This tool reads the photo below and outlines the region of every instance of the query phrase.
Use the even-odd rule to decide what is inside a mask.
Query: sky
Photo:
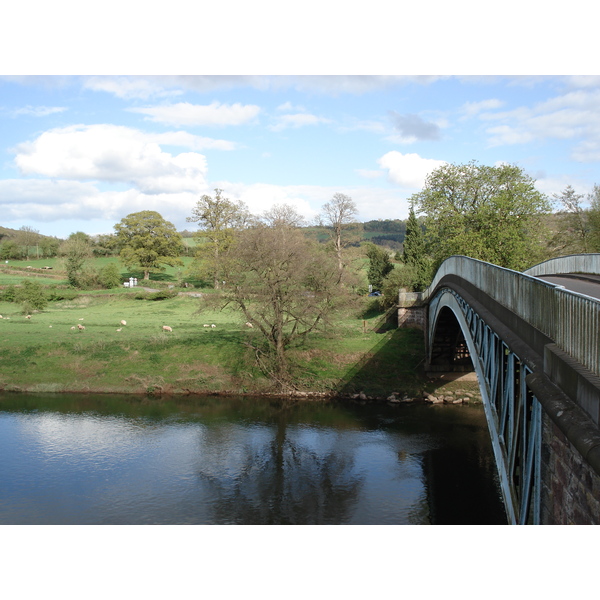
[[[28,225],[47,235],[65,237],[76,230],[92,234],[112,232],[115,224],[130,213],[154,209],[180,230],[197,228],[186,221],[199,198],[219,188],[225,197],[243,200],[256,215],[276,204],[291,204],[311,222],[336,192],[350,196],[357,205],[359,220],[407,218],[410,195],[421,189],[429,172],[446,163],[516,164],[536,180],[538,190],[552,197],[569,185],[586,195],[600,179],[600,77],[570,76],[133,76],[0,76],[0,197],[2,225],[16,229]]]
[[[225,197],[245,202],[256,215],[277,204],[290,204],[311,223],[336,192],[352,197],[358,209],[358,220],[407,219],[410,196],[421,189],[429,172],[446,163],[516,164],[536,180],[538,190],[551,197],[570,185],[585,195],[600,181],[600,76],[595,75],[593,20],[577,20],[577,30],[550,36],[548,26],[568,30],[569,15],[541,12],[533,5],[509,1],[494,17],[499,30],[472,26],[476,4],[461,0],[453,8],[435,3],[398,10],[397,4],[374,0],[369,11],[350,11],[347,3],[305,1],[302,8],[274,14],[276,3],[223,3],[186,18],[183,1],[172,0],[170,11],[140,11],[138,3],[106,1],[102,11],[79,16],[70,0],[57,0],[56,4],[39,3],[31,20],[29,3],[10,6],[0,29],[0,225],[16,229],[28,225],[43,234],[64,238],[77,230],[93,235],[114,232],[114,225],[131,213],[154,209],[180,230],[197,228],[186,221],[199,198],[221,188]],[[426,34],[411,24],[427,21]],[[455,11],[460,23],[448,28]],[[536,38],[528,19],[536,17]],[[521,19],[512,17],[517,6]]]

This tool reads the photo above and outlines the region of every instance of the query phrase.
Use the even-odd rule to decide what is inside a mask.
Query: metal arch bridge
[[[599,338],[600,300],[570,290],[539,278],[548,274],[585,272],[600,273],[600,254],[571,257],[545,262],[524,274],[463,256],[453,256],[442,264],[431,285],[419,299],[427,305],[427,347],[429,368],[441,370],[461,370],[466,360],[474,366],[479,383],[509,522],[515,524],[540,523],[540,503],[542,483],[542,415],[548,415],[596,473],[600,474],[600,342]]]

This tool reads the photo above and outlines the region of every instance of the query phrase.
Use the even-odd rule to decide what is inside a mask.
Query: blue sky
[[[585,195],[600,181],[600,78],[597,74],[596,25],[584,0],[572,0],[568,12],[550,11],[545,3],[510,0],[484,10],[473,0],[406,5],[388,0],[374,0],[366,7],[336,0],[310,0],[286,6],[267,0],[207,4],[194,8],[184,0],[171,0],[167,9],[132,0],[106,0],[100,10],[82,12],[75,0],[57,0],[53,3],[12,3],[5,8],[0,26],[0,224],[14,229],[30,225],[44,234],[65,237],[75,231],[104,234],[132,211],[156,210],[180,229],[195,227],[185,221],[200,196],[221,187],[227,197],[243,200],[257,214],[279,203],[293,204],[310,222],[335,193],[345,193],[357,203],[360,220],[407,218],[409,196],[420,189],[428,173],[445,162],[515,163],[537,180],[538,190],[550,196],[570,185]]]
[[[28,224],[44,234],[65,237],[78,230],[92,234],[112,231],[114,224],[130,213],[148,209],[158,211],[180,229],[195,227],[185,222],[199,196],[221,187],[227,197],[243,200],[257,214],[277,203],[290,203],[310,221],[337,191],[349,195],[356,202],[361,220],[407,218],[409,196],[420,189],[428,173],[445,162],[462,163],[475,160],[483,164],[516,163],[537,180],[538,190],[551,196],[568,185],[585,194],[600,180],[600,77],[587,76],[113,76],[13,76],[0,77],[0,126],[1,130],[0,193],[3,225],[14,229]]]

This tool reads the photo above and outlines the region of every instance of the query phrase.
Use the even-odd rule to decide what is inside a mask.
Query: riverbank
[[[258,367],[252,344],[259,342],[259,334],[246,326],[238,313],[216,310],[202,297],[185,295],[159,300],[121,295],[85,294],[49,304],[45,310],[23,315],[19,304],[0,301],[0,391],[39,393],[103,393],[159,395],[222,394],[241,394],[264,395],[279,392]],[[324,397],[351,397],[359,395],[385,400],[393,394],[398,398],[422,398],[423,393],[432,391],[422,372],[424,352],[422,331],[387,328],[382,314],[367,310],[369,305],[366,299],[363,305],[339,314],[328,327],[289,349],[288,356],[293,368],[292,388],[297,396],[309,398],[311,393]]]

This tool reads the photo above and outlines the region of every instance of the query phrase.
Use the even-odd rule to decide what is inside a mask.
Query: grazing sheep
[[[250,328],[253,328],[253,324],[249,322],[246,322],[245,325]]]
[[[125,326],[127,324],[125,320],[121,320],[120,323],[120,325]]]
[[[26,315],[25,319],[26,318],[27,319],[31,319],[31,315]]]
[[[52,328],[52,325],[49,325],[49,328]]]
[[[74,330],[77,328],[74,326],[73,326],[69,329]]]
[[[209,324],[205,324],[204,323],[203,327],[207,328],[211,326]]]
[[[78,319],[81,321],[85,319],[83,318]]]
[[[85,326],[81,325],[82,324],[78,324],[77,327],[80,330],[78,331],[82,331],[85,330]]]
[[[216,325],[215,324],[211,324],[211,328],[216,328]]]
[[[118,332],[122,331],[122,328],[119,328],[115,330]]]
[[[163,325],[162,328],[162,330],[168,332],[172,332],[172,328],[169,326]]]
[[[0,317],[1,320],[3,318],[1,314]]]

